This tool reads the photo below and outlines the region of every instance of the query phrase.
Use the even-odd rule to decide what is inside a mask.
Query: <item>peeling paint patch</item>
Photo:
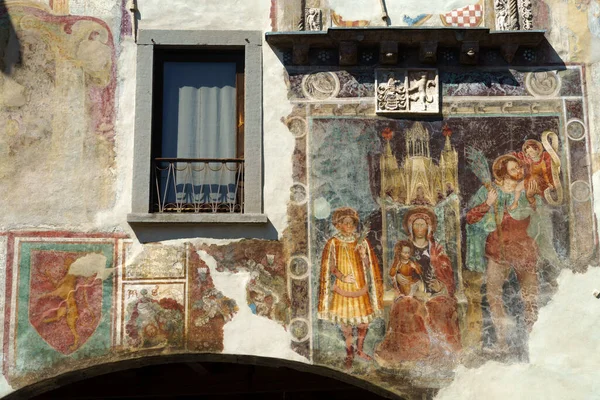
[[[279,324],[266,318],[253,314],[249,307],[241,307],[238,313],[224,326],[223,352],[231,354],[256,355],[266,357],[275,357],[298,361],[307,362],[307,360],[290,349],[291,335]],[[246,288],[251,279],[250,272],[240,270],[236,273],[226,270],[218,270],[216,259],[204,251],[199,250],[198,254],[209,268],[216,288],[226,296],[232,298],[237,304],[244,304],[246,300]]]
[[[530,364],[518,364],[508,365],[495,362],[489,362],[477,369],[458,368],[453,383],[439,392],[436,400],[504,399],[508,398],[519,399],[545,398],[550,399],[597,399],[600,392],[600,359],[596,356],[600,351],[600,335],[597,328],[600,324],[600,310],[596,299],[590,295],[600,282],[600,268],[590,268],[586,274],[576,274],[566,270],[562,272],[558,280],[559,290],[549,304],[541,310],[529,339]]]
[[[0,397],[2,397],[6,396],[11,393],[15,391],[14,390],[10,385],[4,376],[5,375],[0,374]]]

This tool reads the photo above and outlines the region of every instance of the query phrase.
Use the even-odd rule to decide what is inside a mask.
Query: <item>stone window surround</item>
[[[195,223],[218,224],[226,223],[241,224],[267,224],[267,216],[262,213],[262,57],[262,31],[168,30],[140,29],[138,36],[134,141],[134,151],[132,197],[132,211],[127,217],[128,223],[139,224],[149,223],[186,224]],[[149,213],[151,167],[152,99],[154,46],[169,47],[196,47],[204,50],[214,47],[216,51],[226,48],[244,49],[245,67],[245,118],[244,141],[245,167],[244,186],[244,213]]]

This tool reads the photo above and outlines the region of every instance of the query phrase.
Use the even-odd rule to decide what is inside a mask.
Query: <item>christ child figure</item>
[[[422,277],[423,272],[421,266],[411,259],[414,254],[414,246],[409,240],[401,240],[395,245],[394,252],[394,262],[390,270],[389,274],[393,281],[395,290],[398,296],[413,296],[418,293],[424,293]]]
[[[536,140],[530,139],[523,144],[521,152],[512,153],[522,162],[524,169],[524,178],[519,189],[528,188],[533,188],[528,199],[531,205],[535,208],[535,200],[533,196],[538,195],[544,199],[544,193],[547,189],[554,190],[554,183],[552,175],[552,161],[550,155],[543,148],[542,143]],[[513,205],[509,209],[515,208],[519,198],[517,196]]]

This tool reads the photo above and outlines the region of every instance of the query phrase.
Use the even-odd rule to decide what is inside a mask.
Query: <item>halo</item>
[[[356,210],[350,207],[342,207],[337,209],[333,211],[332,221],[334,226],[340,223],[343,219],[343,218],[348,217],[352,218],[355,222],[358,227],[359,223],[359,218],[358,214]]]
[[[525,150],[527,147],[534,146],[541,152],[543,149],[542,143],[534,139],[529,139],[525,141],[522,147],[522,150],[525,154]]]
[[[406,233],[410,232],[408,228],[412,225],[415,220],[420,218],[425,220],[431,228],[431,232],[435,232],[437,227],[437,218],[435,214],[431,208],[427,207],[416,207],[411,209],[404,215],[403,222],[403,227]]]
[[[493,174],[495,179],[498,180],[500,179],[497,174],[499,169],[500,169],[500,164],[506,159],[517,162],[520,165],[522,165],[521,161],[516,157],[510,154],[506,154],[501,156],[500,156],[495,159],[492,168]]]

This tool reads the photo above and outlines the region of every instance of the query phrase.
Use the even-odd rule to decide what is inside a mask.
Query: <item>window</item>
[[[153,125],[153,151],[151,212],[244,212],[244,163],[243,133],[244,123],[244,64],[243,51],[219,51],[173,50],[168,48],[155,50],[153,102],[155,121]]]
[[[138,42],[134,170],[132,213],[128,215],[128,221],[133,223],[154,222],[232,222],[265,223],[267,219],[262,213],[262,118],[261,33],[244,31],[176,31],[140,30]]]

